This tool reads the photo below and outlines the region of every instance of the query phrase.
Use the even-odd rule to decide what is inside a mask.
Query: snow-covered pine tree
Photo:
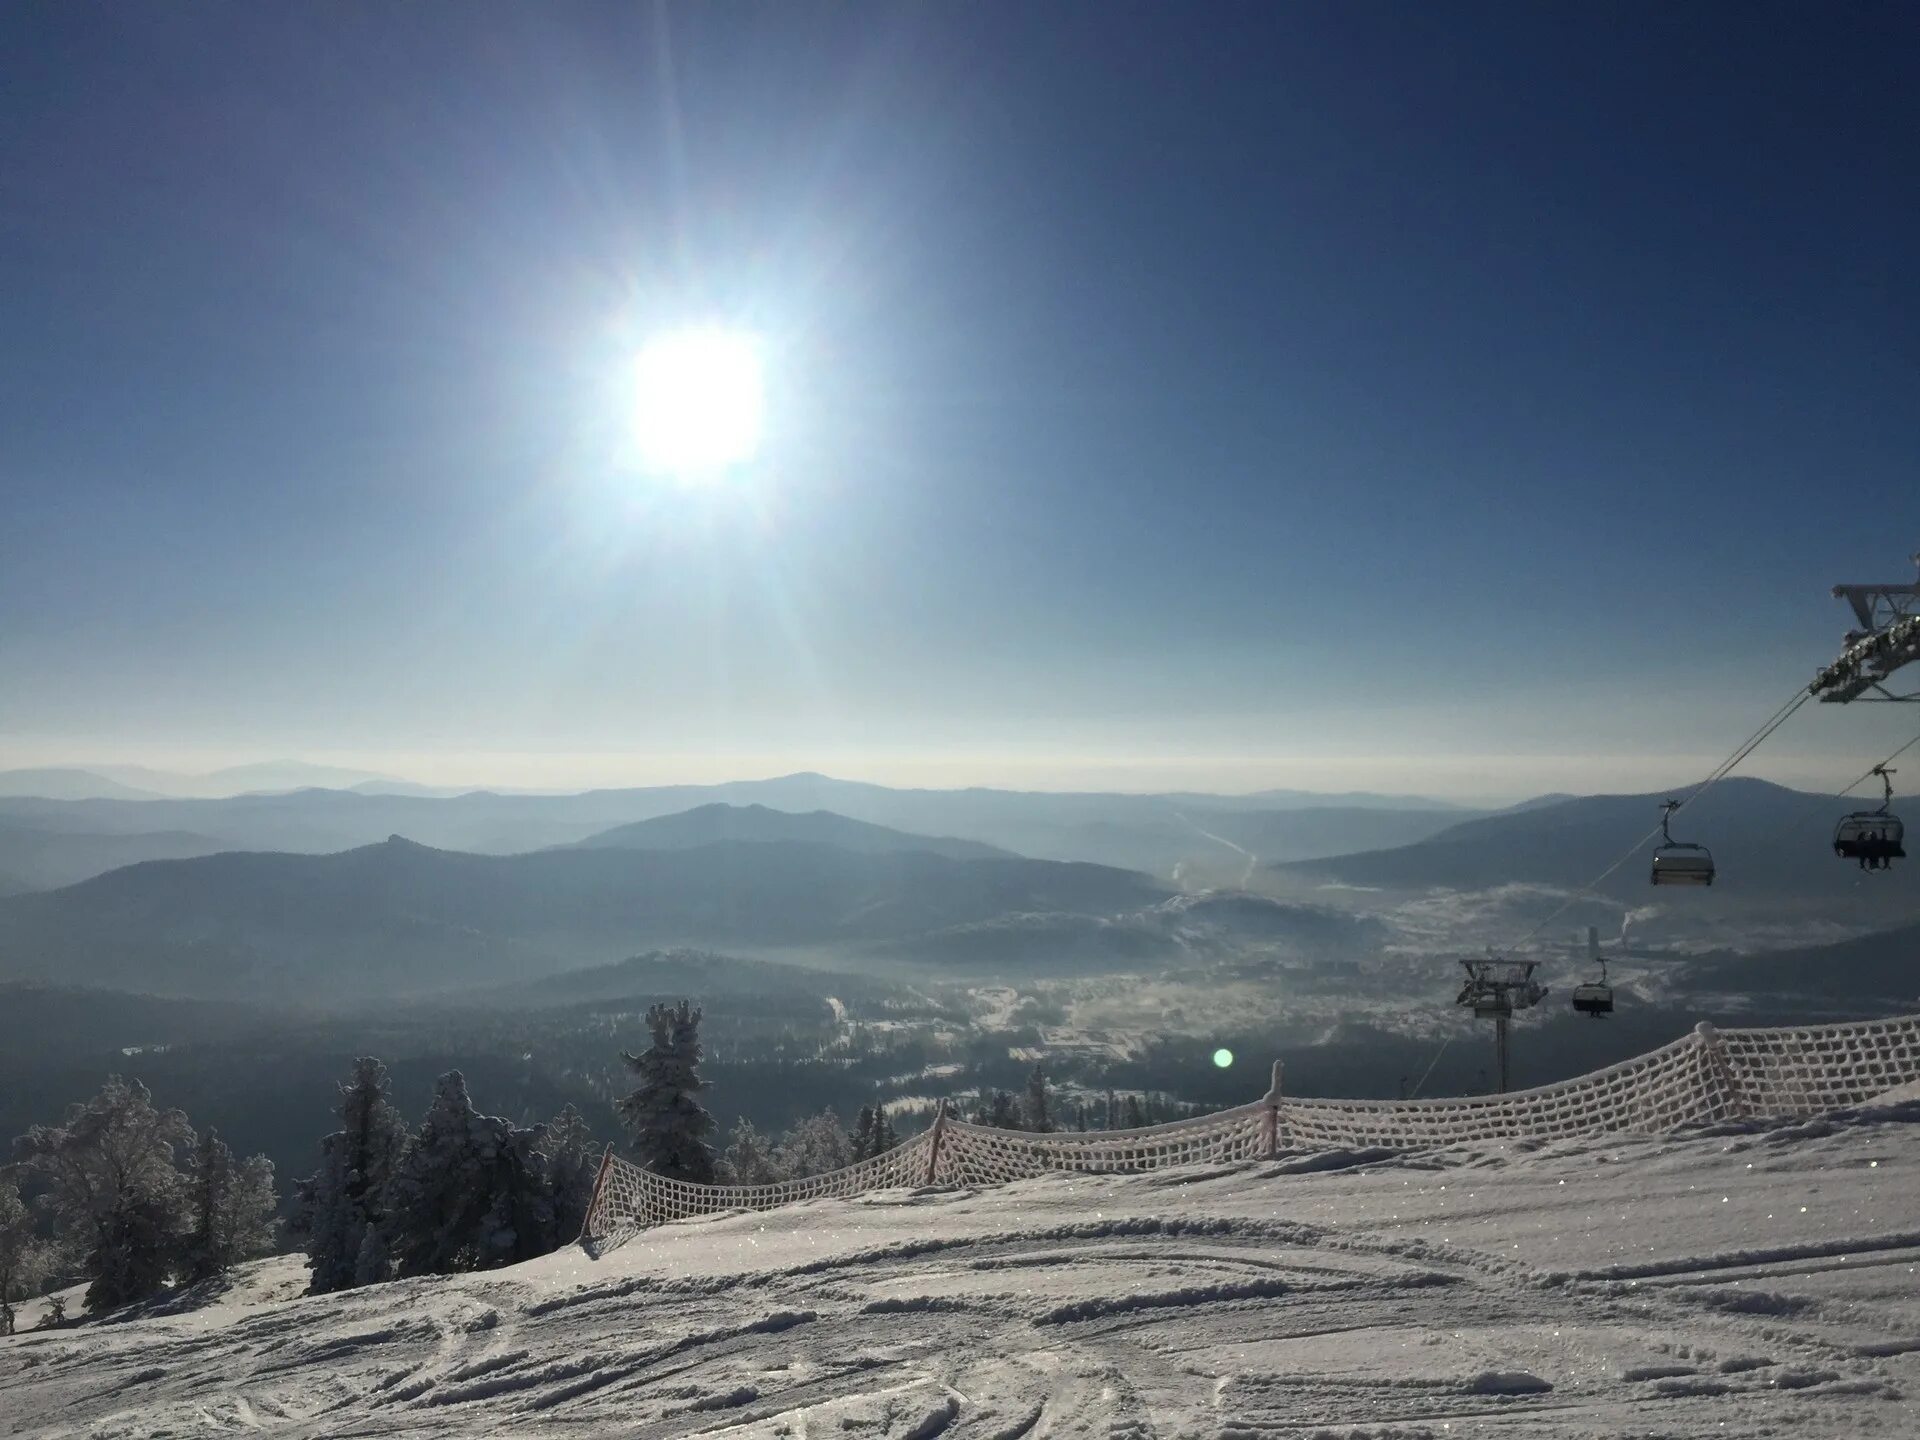
[[[992,1127],[1007,1130],[1019,1130],[1023,1128],[1017,1104],[1010,1092],[995,1089],[988,1103],[984,1124]]]
[[[863,1105],[858,1113],[851,1137],[851,1156],[854,1161],[866,1160],[876,1153],[874,1146],[876,1127],[876,1119],[874,1107],[870,1105]]]
[[[1142,1106],[1140,1096],[1135,1093],[1130,1093],[1125,1097],[1124,1112],[1124,1128],[1129,1129],[1144,1128],[1148,1122]]]
[[[876,1121],[871,1156],[878,1156],[884,1154],[898,1146],[899,1137],[884,1106],[876,1106]]]
[[[368,1283],[360,1263],[370,1230],[380,1231],[387,1222],[387,1191],[406,1144],[405,1123],[388,1099],[389,1083],[385,1067],[374,1057],[357,1058],[348,1081],[339,1086],[342,1129],[322,1138],[320,1169],[298,1185],[297,1229],[305,1235],[311,1271],[310,1293],[323,1294]]]
[[[368,1223],[363,1229],[361,1246],[355,1258],[352,1273],[352,1287],[357,1287],[385,1283],[393,1278],[393,1265],[381,1228]]]
[[[710,1185],[716,1178],[716,1156],[707,1139],[717,1126],[699,1102],[698,1095],[705,1086],[696,1071],[701,1057],[698,1030],[702,1012],[683,999],[677,1005],[655,1004],[646,1013],[652,1042],[642,1054],[623,1053],[623,1058],[639,1079],[636,1089],[619,1103],[620,1112],[633,1136],[633,1151],[641,1167],[671,1178]]]
[[[799,1123],[784,1135],[778,1148],[776,1163],[788,1178],[803,1178],[842,1168],[853,1161],[852,1143],[833,1109],[829,1108]]]
[[[553,1211],[543,1153],[544,1127],[520,1131],[501,1118],[476,1113],[462,1075],[456,1069],[441,1076],[431,1105],[394,1175],[383,1238],[400,1277],[485,1269],[530,1258],[553,1248]]]
[[[577,1237],[578,1229],[562,1234],[557,1221],[550,1169],[550,1136],[546,1125],[518,1129],[502,1118],[478,1117],[479,1134],[495,1136],[495,1156],[488,1170],[493,1202],[483,1220],[481,1242],[476,1269],[514,1263],[544,1255]]]
[[[600,1153],[590,1129],[571,1102],[546,1127],[546,1170],[552,1206],[555,1247],[571,1243],[578,1237],[584,1225],[600,1163]]]
[[[276,1198],[271,1162],[262,1154],[237,1163],[229,1147],[210,1129],[195,1145],[188,1158],[189,1230],[182,1245],[183,1278],[192,1283],[223,1273],[241,1261],[271,1252],[274,1244]]]
[[[1026,1129],[1036,1133],[1046,1133],[1053,1130],[1050,1099],[1044,1069],[1037,1063],[1028,1076],[1024,1117]]]
[[[775,1183],[788,1177],[776,1161],[772,1143],[753,1126],[750,1120],[741,1117],[729,1134],[728,1141],[721,1163],[725,1169],[727,1182],[739,1185],[758,1185]]]
[[[1113,1130],[1119,1128],[1119,1110],[1117,1098],[1114,1089],[1109,1087],[1105,1093],[1104,1129]]]
[[[11,1181],[0,1177],[0,1335],[12,1335],[16,1329],[13,1302],[37,1294],[47,1278],[52,1247],[37,1235],[32,1213]]]
[[[153,1294],[166,1283],[175,1265],[185,1213],[182,1179],[175,1162],[175,1147],[191,1142],[192,1131],[182,1111],[155,1109],[145,1085],[111,1076],[99,1094],[85,1104],[72,1106],[60,1126],[36,1125],[14,1143],[21,1165],[47,1180],[47,1200],[59,1226],[74,1247],[84,1254],[83,1268],[90,1281],[86,1303],[90,1312],[110,1309]]]

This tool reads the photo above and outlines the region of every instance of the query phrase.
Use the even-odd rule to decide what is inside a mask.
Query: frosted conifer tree
[[[990,1127],[1008,1130],[1019,1130],[1023,1128],[1017,1104],[1012,1095],[1004,1090],[995,1090],[988,1101],[984,1123]]]
[[[833,1109],[829,1108],[795,1126],[784,1135],[777,1152],[777,1164],[788,1178],[803,1178],[838,1169],[852,1163],[854,1157],[852,1143]]]
[[[633,1136],[633,1150],[641,1167],[668,1177],[696,1183],[712,1184],[716,1177],[716,1156],[707,1139],[717,1126],[697,1098],[704,1085],[696,1072],[702,1054],[697,1032],[702,1012],[683,999],[676,1005],[656,1004],[646,1013],[652,1042],[643,1054],[622,1056],[638,1078],[637,1088],[619,1103],[620,1112]]]
[[[578,1237],[584,1225],[601,1158],[590,1129],[573,1104],[568,1104],[545,1128],[546,1170],[551,1198],[555,1247],[570,1243]]]
[[[853,1160],[858,1161],[866,1159],[877,1153],[875,1148],[876,1130],[876,1119],[874,1107],[867,1104],[860,1109],[851,1138],[851,1152]]]
[[[262,1154],[237,1163],[229,1147],[211,1129],[195,1145],[188,1162],[189,1230],[183,1244],[183,1277],[190,1282],[221,1274],[239,1262],[270,1252],[274,1244],[276,1199],[271,1162]]]
[[[1045,1073],[1040,1065],[1036,1064],[1028,1077],[1024,1119],[1026,1130],[1038,1133],[1047,1133],[1054,1129]]]
[[[730,1132],[722,1161],[730,1184],[757,1185],[774,1183],[787,1177],[775,1160],[772,1146],[750,1121],[742,1117]]]
[[[381,1229],[369,1224],[363,1227],[361,1244],[354,1262],[351,1284],[355,1287],[383,1283],[393,1278],[393,1266]]]
[[[84,1257],[83,1268],[90,1281],[86,1304],[91,1312],[109,1309],[152,1295],[166,1283],[176,1263],[185,1214],[182,1178],[175,1164],[175,1147],[190,1142],[193,1133],[182,1111],[155,1109],[145,1086],[111,1075],[100,1093],[86,1104],[73,1106],[60,1126],[36,1125],[14,1142],[21,1164],[48,1182],[47,1201],[63,1234]]]
[[[389,1084],[386,1069],[376,1058],[357,1058],[350,1079],[339,1087],[342,1129],[322,1139],[320,1168],[299,1186],[299,1229],[305,1233],[311,1270],[310,1293],[324,1294],[368,1282],[358,1278],[361,1256],[369,1230],[379,1231],[387,1222],[387,1191],[406,1145],[404,1121],[388,1099]]]
[[[899,1145],[899,1137],[884,1106],[876,1106],[876,1121],[871,1154],[875,1156],[885,1154]]]
[[[1126,1096],[1124,1104],[1124,1128],[1131,1129],[1144,1128],[1148,1122],[1139,1095],[1130,1093]]]
[[[552,1248],[553,1211],[541,1146],[545,1129],[517,1130],[506,1120],[476,1113],[459,1070],[441,1076],[433,1101],[396,1172],[390,1191],[389,1218],[383,1236],[398,1274],[402,1277],[486,1269],[531,1258]]]
[[[52,1248],[36,1234],[32,1213],[22,1200],[18,1190],[10,1181],[0,1179],[0,1335],[13,1335],[15,1328],[14,1302],[36,1294],[47,1279],[52,1257]]]

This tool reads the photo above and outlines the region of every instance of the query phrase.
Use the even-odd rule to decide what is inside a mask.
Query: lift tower
[[[1845,636],[1845,648],[1835,661],[1819,671],[1809,690],[1824,703],[1845,703],[1857,700],[1885,702],[1920,702],[1920,691],[1898,695],[1887,688],[1887,681],[1901,668],[1920,660],[1920,581],[1902,584],[1844,584],[1833,587],[1833,596],[1847,600],[1859,624]],[[1920,574],[1920,553],[1912,559]]]
[[[1500,958],[1490,951],[1486,959],[1463,959],[1459,961],[1468,976],[1457,998],[1457,1004],[1471,1008],[1475,1017],[1494,1020],[1499,1094],[1509,1089],[1509,1024],[1515,1011],[1533,1007],[1549,992],[1532,978],[1538,962]]]

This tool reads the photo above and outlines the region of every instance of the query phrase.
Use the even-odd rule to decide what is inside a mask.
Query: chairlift
[[[1597,1018],[1612,1013],[1614,1006],[1613,990],[1610,985],[1602,983],[1583,983],[1575,987],[1572,994],[1572,1007],[1577,1012]]]
[[[1882,764],[1872,771],[1882,778],[1884,790],[1883,803],[1877,810],[1855,812],[1844,817],[1837,825],[1833,841],[1834,852],[1842,858],[1857,860],[1862,870],[1883,870],[1889,868],[1893,859],[1905,858],[1903,822],[1890,811],[1891,795],[1890,769]]]
[[[1594,957],[1600,966],[1599,980],[1577,984],[1572,992],[1571,1003],[1575,1012],[1598,1018],[1612,1013],[1614,1008],[1614,993],[1608,978],[1605,960],[1595,953]]]
[[[1674,841],[1669,831],[1670,815],[1680,807],[1682,802],[1670,799],[1663,803],[1662,833],[1663,842],[1652,854],[1651,883],[1655,885],[1711,886],[1716,874],[1711,852],[1703,845]]]

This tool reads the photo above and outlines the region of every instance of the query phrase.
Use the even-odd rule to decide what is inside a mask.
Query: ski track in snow
[[[1920,1115],[1907,1106],[1779,1132],[1465,1147],[1400,1158],[1358,1151],[1329,1166],[1282,1160],[1133,1177],[1055,1175],[989,1192],[915,1192],[686,1221],[646,1233],[598,1261],[574,1250],[489,1275],[407,1281],[323,1298],[283,1298],[300,1279],[295,1259],[258,1262],[207,1308],[0,1339],[0,1435],[110,1437],[114,1440],[268,1432],[289,1436],[637,1436],[1036,1437],[1429,1440],[1451,1437],[1911,1436],[1920,1433]]]

